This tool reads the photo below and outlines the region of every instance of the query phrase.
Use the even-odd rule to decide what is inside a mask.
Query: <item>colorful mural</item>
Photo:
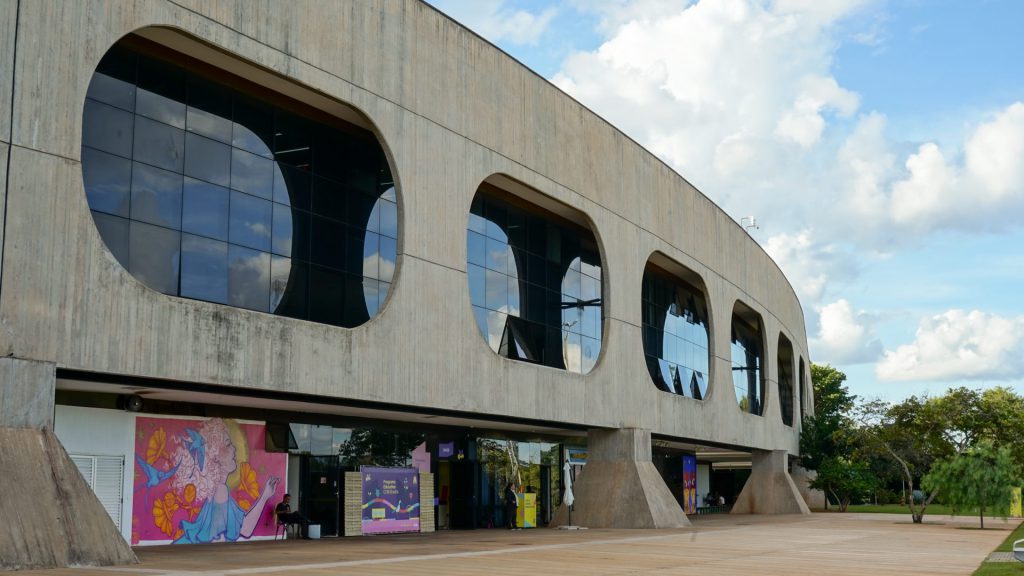
[[[697,461],[695,456],[689,455],[683,455],[683,478],[684,512],[687,514],[695,514],[697,507]]]
[[[136,421],[133,510],[131,544],[180,543],[203,543],[235,540],[274,535],[273,508],[283,495],[283,486],[278,488],[286,473],[287,455],[263,451],[265,430],[263,425],[237,423],[233,420],[219,419],[197,420],[138,417]]]

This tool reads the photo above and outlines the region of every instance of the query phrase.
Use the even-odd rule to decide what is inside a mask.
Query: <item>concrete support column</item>
[[[808,484],[816,478],[816,472],[807,470],[798,465],[794,464],[791,474],[791,476],[805,502],[810,509],[824,509],[825,505],[825,495],[823,491],[812,489]]]
[[[8,357],[0,358],[0,427],[16,428],[53,429],[55,382],[55,367],[54,363]]]
[[[44,568],[77,565],[102,565],[136,563],[136,557],[91,489],[53,432],[55,367],[53,363],[13,358],[0,358],[0,501],[6,503],[0,533],[0,569]]]
[[[732,509],[733,514],[810,514],[809,508],[788,471],[788,455],[786,451],[780,450],[765,451],[761,450],[752,450],[752,472]]]
[[[588,448],[587,463],[573,487],[575,502],[572,517],[572,524],[594,528],[670,528],[690,526],[689,521],[652,462],[651,455],[651,436],[649,430],[628,428],[616,430],[589,430],[588,435]],[[568,524],[567,508],[563,503],[553,521],[555,525]]]

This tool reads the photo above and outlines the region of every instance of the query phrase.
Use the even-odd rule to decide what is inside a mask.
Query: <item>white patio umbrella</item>
[[[563,500],[570,509],[570,525],[571,523],[571,508],[574,502],[574,495],[572,489],[572,485],[571,464],[569,459],[567,456],[563,468],[564,475],[563,480],[565,487],[565,492]]]

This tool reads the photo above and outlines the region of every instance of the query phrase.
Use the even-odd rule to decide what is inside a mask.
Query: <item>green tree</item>
[[[829,365],[811,364],[812,385],[814,393],[814,413],[803,420],[800,439],[800,457],[801,465],[808,470],[815,471],[820,476],[823,469],[834,471],[841,467],[833,461],[838,458],[848,463],[853,455],[853,448],[849,441],[854,437],[851,433],[852,421],[846,416],[856,399],[844,384],[846,380],[845,374]],[[830,486],[828,482],[838,476],[828,473],[818,484],[810,484],[812,488],[823,490],[827,494],[835,494],[835,487]],[[827,497],[825,503],[827,509],[828,503]]]
[[[423,434],[413,433],[393,432],[369,428],[357,428],[352,430],[351,437],[339,446],[339,453],[344,465],[354,467],[362,465],[369,465],[389,467],[396,466],[406,466],[410,464],[411,453],[424,439]]]
[[[877,488],[878,484],[877,480],[866,461],[839,456],[827,458],[823,461],[817,470],[817,475],[809,484],[812,488],[829,492],[835,497],[839,504],[839,512],[845,512],[854,497],[859,497],[871,492]]]
[[[982,440],[975,446],[950,458],[938,461],[923,478],[922,485],[932,492],[941,492],[955,513],[977,507],[979,512],[980,526],[984,529],[984,515],[986,510],[1005,519],[1008,514],[1011,500],[1011,487],[1019,480],[1009,447],[997,447],[989,440]]]

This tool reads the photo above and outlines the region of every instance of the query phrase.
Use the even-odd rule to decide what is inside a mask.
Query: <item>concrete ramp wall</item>
[[[51,430],[41,429],[0,427],[0,499],[3,509],[0,531],[0,569],[42,568],[81,565],[108,565],[137,563],[136,557]]]

